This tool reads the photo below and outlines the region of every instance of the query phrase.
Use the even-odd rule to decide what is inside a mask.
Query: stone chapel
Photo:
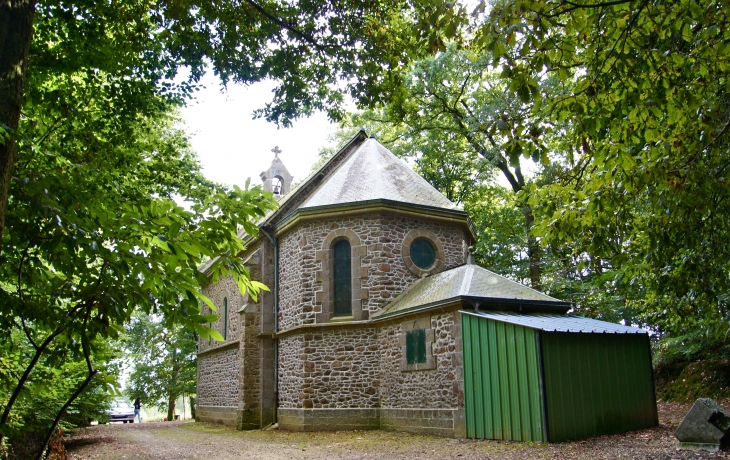
[[[393,429],[450,436],[525,439],[524,428],[512,428],[512,435],[478,435],[480,393],[471,367],[464,373],[465,340],[476,343],[477,336],[463,337],[463,315],[476,314],[511,327],[503,337],[507,347],[516,329],[535,330],[577,332],[645,336],[645,331],[566,315],[571,305],[500,276],[474,264],[468,248],[475,242],[475,229],[466,212],[455,205],[375,139],[360,131],[320,168],[295,187],[277,149],[270,169],[260,174],[266,190],[276,194],[280,207],[260,221],[258,237],[245,236],[246,250],[241,255],[253,278],[269,286],[270,292],[262,292],[256,301],[240,293],[230,278],[204,287],[204,293],[217,305],[219,320],[213,325],[226,340],[199,340],[197,419],[232,425],[240,429],[261,429],[277,422],[280,429],[300,430]],[[521,338],[531,348],[523,357],[518,350],[493,359],[504,363],[505,385],[493,391],[507,392],[527,381],[540,394],[546,393],[546,377],[519,370],[533,362],[542,370],[531,351],[540,345]],[[513,410],[520,414],[533,404],[534,431],[547,434],[547,409],[539,410],[540,396],[523,396],[530,403],[520,405],[519,395],[493,393],[504,402],[503,413]],[[578,326],[534,326],[542,318],[577,321]],[[514,373],[508,369],[512,359],[516,364]],[[477,426],[473,436],[469,426]]]

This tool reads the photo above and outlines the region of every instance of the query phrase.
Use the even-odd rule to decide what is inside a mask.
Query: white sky
[[[228,185],[244,186],[246,178],[250,177],[252,185],[261,185],[259,174],[268,169],[274,157],[272,150],[276,145],[282,150],[280,157],[297,183],[309,175],[312,166],[318,159],[317,154],[320,148],[328,144],[328,136],[336,130],[337,126],[329,122],[324,113],[316,112],[312,117],[295,120],[292,128],[277,129],[276,125],[263,119],[253,120],[252,114],[255,109],[261,108],[272,99],[273,82],[262,82],[246,87],[230,83],[226,92],[222,92],[218,78],[209,72],[200,83],[206,87],[196,93],[196,99],[183,108],[181,113],[194,148],[202,165],[204,175],[210,180]],[[537,166],[529,160],[522,161],[525,175],[532,176]],[[499,184],[509,188],[509,182],[499,173],[496,178]],[[350,104],[349,110],[355,110],[354,104]]]
[[[295,121],[292,128],[284,129],[262,119],[252,120],[252,114],[255,109],[261,108],[273,98],[271,91],[274,87],[273,82],[263,82],[247,87],[229,84],[226,92],[222,93],[217,77],[209,73],[200,81],[206,88],[197,92],[195,100],[182,110],[181,114],[192,140],[192,146],[197,153],[203,168],[204,175],[210,180],[229,185],[243,186],[249,176],[253,185],[261,184],[259,174],[268,169],[274,156],[271,150],[277,145],[281,150],[280,157],[296,181],[300,181],[310,173],[312,164],[316,161],[319,149],[327,144],[327,137],[336,130],[336,125],[330,123],[324,113],[316,113],[311,117]]]

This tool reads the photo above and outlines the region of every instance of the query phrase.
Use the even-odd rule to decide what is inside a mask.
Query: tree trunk
[[[36,348],[34,355],[14,389],[6,405],[0,418],[0,428],[4,427],[8,421],[10,412],[15,402],[19,396],[29,378],[31,373],[38,361],[55,337],[59,335],[64,330],[59,328],[46,338],[40,346]]]
[[[8,203],[8,194],[13,168],[17,159],[17,139],[16,132],[19,125],[22,104],[24,80],[27,72],[29,51],[32,35],[36,0],[0,0],[0,241],[4,231],[5,215]],[[3,249],[0,244],[0,254]]]
[[[61,419],[66,412],[68,408],[84,391],[94,377],[100,371],[90,369],[89,374],[82,384],[77,389],[58,412],[52,424],[47,433],[39,452],[36,457],[36,460],[42,460],[47,447],[52,438]]]
[[[172,395],[171,394],[168,398],[168,407],[167,420],[170,421],[174,421],[174,417],[176,404],[176,397]]]
[[[540,291],[542,290],[541,279],[541,269],[540,265],[541,261],[541,249],[535,236],[531,235],[531,228],[534,222],[534,218],[530,205],[525,204],[523,208],[523,212],[525,216],[525,223],[527,234],[528,252],[530,264],[530,275],[531,285],[533,289]]]

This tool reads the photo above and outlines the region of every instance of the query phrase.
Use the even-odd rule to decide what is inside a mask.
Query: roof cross
[[[282,152],[278,146],[276,146],[271,150],[275,155],[275,159],[278,159],[278,155]]]

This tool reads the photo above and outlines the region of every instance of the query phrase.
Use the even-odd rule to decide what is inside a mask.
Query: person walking
[[[139,397],[138,396],[134,402],[134,417],[138,419],[139,423],[142,423],[141,414],[141,398]]]

